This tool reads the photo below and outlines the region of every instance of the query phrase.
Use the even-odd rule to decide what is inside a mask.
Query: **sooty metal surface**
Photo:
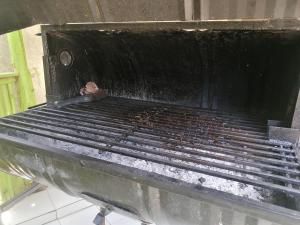
[[[243,114],[235,114],[174,105],[112,97],[107,97],[96,102],[75,104],[57,108],[46,106],[40,107],[21,113],[0,119],[0,133],[28,140],[44,145],[54,146],[60,149],[131,167],[152,173],[156,173],[176,179],[240,196],[251,199],[270,203],[292,209],[299,209],[300,185],[300,169],[291,143],[268,140],[266,134],[267,128],[265,119]]]

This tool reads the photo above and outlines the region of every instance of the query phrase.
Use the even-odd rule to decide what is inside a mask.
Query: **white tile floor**
[[[7,211],[1,213],[1,221],[3,225],[44,225],[94,225],[93,221],[96,215],[99,211],[99,208],[84,200],[70,196],[50,186],[48,189],[31,195],[24,199],[22,201],[15,205]],[[115,213],[112,213],[107,216],[106,225],[140,225],[139,221],[128,218]]]

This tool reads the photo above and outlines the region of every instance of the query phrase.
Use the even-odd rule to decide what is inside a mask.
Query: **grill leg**
[[[95,225],[105,225],[105,216],[102,215],[101,212],[97,214],[93,222]]]
[[[99,213],[98,213],[93,221],[94,224],[97,225],[105,225],[106,216],[111,212],[110,210],[106,208],[102,208]]]

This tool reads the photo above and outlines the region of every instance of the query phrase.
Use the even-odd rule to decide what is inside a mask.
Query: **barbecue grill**
[[[55,185],[69,194],[82,197],[109,211],[113,210],[139,219],[142,223],[171,224],[250,224],[300,224],[300,172],[298,156],[299,122],[298,108],[300,46],[299,20],[258,20],[252,21],[113,23],[50,25],[42,26],[45,74],[47,94],[47,104],[37,106],[26,111],[0,119],[0,168],[9,173],[36,180],[41,183]],[[103,93],[82,94],[80,90],[89,82],[95,83]]]

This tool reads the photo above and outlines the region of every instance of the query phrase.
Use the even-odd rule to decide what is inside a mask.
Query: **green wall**
[[[14,71],[9,71],[0,73],[0,116],[4,116],[16,113],[25,110],[29,107],[35,105],[35,96],[32,81],[31,75],[28,69],[26,58],[25,50],[21,31],[17,31],[7,34],[7,38],[9,49],[10,56],[6,56],[11,58],[11,63]],[[0,204],[12,198],[18,193],[22,192],[26,187],[30,185],[30,181],[25,180],[21,178],[13,176],[0,172]]]

